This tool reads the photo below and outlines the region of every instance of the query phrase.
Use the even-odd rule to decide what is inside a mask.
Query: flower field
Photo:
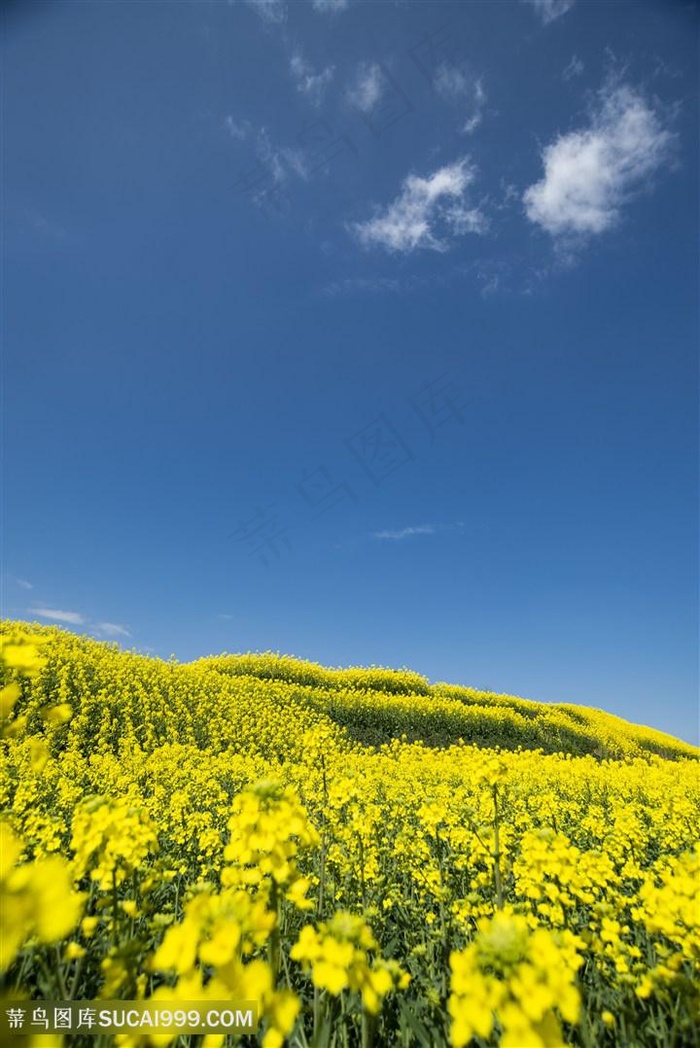
[[[648,1048],[700,1045],[700,752],[683,742],[590,708],[545,704],[429,682],[416,673],[378,669],[333,670],[279,655],[221,655],[186,664],[147,657],[48,627],[6,621],[2,624],[0,888],[0,962],[4,997],[67,1000],[148,999],[175,1010],[179,1001],[258,1001],[260,1032],[227,1039],[232,1044],[303,1048],[487,1046],[626,1045]],[[221,1035],[199,1038],[174,1032],[65,1037],[70,1045],[221,1045]],[[59,1034],[36,1043],[62,1043]]]

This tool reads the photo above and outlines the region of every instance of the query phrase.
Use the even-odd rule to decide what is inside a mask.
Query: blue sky
[[[230,3],[67,3],[16,5],[5,14],[4,73],[4,616],[48,622],[182,661],[221,651],[275,650],[332,665],[408,666],[430,677],[538,699],[590,704],[697,742],[697,12],[694,5],[647,2],[382,3],[241,1]]]

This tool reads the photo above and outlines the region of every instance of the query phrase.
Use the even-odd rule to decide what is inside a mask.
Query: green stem
[[[494,783],[493,788],[494,814],[494,851],[493,855],[494,865],[494,875],[497,905],[498,910],[503,910],[503,895],[501,879],[500,862],[501,857],[499,832],[500,828],[500,818],[498,804],[498,786]]]
[[[56,960],[56,973],[57,981],[62,1000],[68,1000],[68,995],[63,973],[62,963],[58,944],[54,948]]]
[[[358,834],[359,851],[360,859],[360,878],[361,890],[362,912],[365,913],[366,909],[366,894],[365,877],[364,854],[364,846],[362,838],[360,834]]]
[[[314,984],[313,997],[313,1019],[312,1040],[315,1042],[317,1035],[319,1023],[320,1001],[320,997],[319,988]]]
[[[445,884],[442,857],[442,845],[436,828],[435,833],[436,852],[438,857],[438,868],[440,876],[440,896],[438,902],[438,911],[440,923],[440,938],[442,946],[440,971],[441,969],[440,982],[442,997],[446,995],[447,990],[446,973],[449,969],[449,961],[450,945],[447,927],[444,902]]]
[[[681,1001],[680,993],[677,994],[673,1017],[673,1022],[669,1036],[669,1043],[671,1048],[675,1048],[676,1042],[676,1033],[678,1024]]]
[[[116,876],[116,868],[113,868],[112,873],[112,943],[115,948],[118,947],[118,930],[117,926],[118,906],[118,894]]]
[[[86,955],[83,955],[78,961],[74,973],[68,1000],[74,1000],[78,986],[79,980],[84,967]]]
[[[327,778],[326,779],[325,759],[324,755],[321,755],[323,805],[321,812],[321,844],[319,896],[318,911],[319,919],[323,920],[325,884],[326,848],[326,817],[325,813],[328,805]]]
[[[362,1048],[372,1048],[374,1040],[374,1024],[373,1017],[363,1010],[362,1021],[361,1040]]]
[[[584,1048],[594,1048],[594,1043],[592,1037],[592,1033],[591,1024],[586,1009],[582,1007],[579,1025],[579,1029]]]
[[[275,924],[271,932],[268,942],[268,959],[272,973],[273,991],[277,988],[279,969],[280,943],[280,909],[278,892],[276,883],[273,878],[271,885],[270,905],[275,914]]]
[[[21,988],[25,972],[29,966],[30,956],[29,951],[24,950],[22,956],[22,960],[20,969],[15,982],[15,990],[19,990]]]
[[[35,954],[37,964],[45,980],[46,990],[46,998],[50,1000],[52,999],[53,987],[53,979],[50,971],[43,956],[39,953]]]

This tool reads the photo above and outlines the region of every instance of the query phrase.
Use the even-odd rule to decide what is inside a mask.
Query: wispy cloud
[[[16,578],[16,583],[21,589],[25,590],[29,590],[33,589],[33,584],[27,580],[20,578]]]
[[[122,637],[127,638],[132,636],[130,630],[126,627],[122,625],[109,622],[101,622],[96,624],[95,629],[101,634],[110,637]]]
[[[305,181],[310,177],[304,152],[301,148],[292,146],[280,146],[273,141],[266,126],[253,126],[248,120],[237,120],[229,115],[222,120],[222,128],[234,139],[247,142],[247,148],[251,152],[244,166],[239,169],[237,183],[241,187],[240,192],[246,192],[251,203],[266,210],[271,206],[277,211],[287,206],[287,195],[285,185],[291,179],[298,178]]]
[[[401,293],[404,288],[404,283],[401,279],[378,276],[376,277],[349,277],[334,281],[328,284],[321,290],[326,297],[334,297],[351,294],[364,293],[374,295],[390,293]]]
[[[458,280],[462,280],[470,272],[471,266],[461,263],[448,267],[444,267],[438,272],[427,274],[410,273],[389,277],[381,275],[347,277],[330,282],[321,288],[321,294],[331,298],[341,296],[363,294],[372,295],[393,294],[397,295],[408,294],[431,287],[446,286]]]
[[[287,3],[283,0],[246,0],[246,2],[265,23],[272,24],[279,24],[286,21],[288,13]]]
[[[62,622],[74,625],[79,625],[85,622],[84,616],[76,612],[42,607],[40,608],[29,608],[28,612],[39,617],[59,622]]]
[[[463,522],[458,522],[454,524],[442,525],[427,524],[407,527],[395,530],[386,530],[375,532],[372,537],[375,539],[387,541],[401,541],[408,538],[424,535],[433,535],[442,531],[460,529],[463,527]]]
[[[398,541],[419,535],[431,535],[435,533],[436,529],[434,525],[421,525],[408,527],[398,530],[390,530],[375,532],[373,537],[380,540]]]
[[[659,117],[640,95],[627,86],[613,86],[602,90],[600,107],[593,115],[589,127],[560,136],[543,150],[544,177],[525,191],[523,198],[527,218],[555,237],[564,241],[581,240],[605,231],[618,222],[621,208],[635,192],[645,187],[653,173],[667,158],[673,135],[663,126]]]
[[[46,607],[31,607],[27,609],[27,613],[42,619],[47,619],[59,623],[71,626],[84,626],[89,633],[99,639],[107,638],[112,639],[128,638],[132,636],[130,629],[124,625],[108,621],[92,622],[82,614],[75,611]]]
[[[570,80],[582,74],[585,67],[583,61],[574,54],[571,59],[563,71],[562,78],[566,81]]]
[[[479,127],[483,119],[483,114],[486,97],[481,79],[474,82],[471,98],[471,106],[468,112],[464,123],[461,129],[463,133],[470,134]]]
[[[444,99],[459,103],[460,107],[466,107],[466,114],[464,123],[461,129],[463,133],[472,133],[482,122],[486,96],[483,80],[462,67],[443,63],[438,68],[434,76],[433,84],[437,93]]]
[[[400,194],[384,212],[379,211],[371,220],[350,225],[350,229],[365,246],[381,246],[390,252],[410,252],[417,249],[448,250],[450,238],[470,233],[483,233],[487,227],[486,217],[478,207],[469,207],[465,193],[475,178],[475,168],[466,157],[433,172],[425,178],[410,174],[405,180]]]
[[[275,183],[282,183],[292,174],[303,179],[308,178],[302,150],[276,146],[271,139],[266,127],[262,127],[256,132],[255,149],[256,157],[261,164],[268,169]]]
[[[486,298],[504,289],[504,283],[509,275],[508,265],[505,261],[489,260],[477,260],[473,266],[473,271],[482,296]]]
[[[344,10],[348,7],[348,0],[313,0],[312,5],[317,12],[324,13],[336,14]]]
[[[354,82],[346,93],[346,98],[349,104],[364,114],[371,112],[379,102],[384,92],[386,82],[381,67],[376,63],[363,62],[358,67]]]
[[[299,51],[291,56],[290,69],[298,91],[308,97],[314,106],[320,105],[326,90],[334,76],[334,66],[328,66],[319,72],[315,72],[313,68]]]
[[[247,139],[252,130],[250,122],[246,120],[242,120],[236,121],[232,115],[227,115],[224,120],[224,127],[231,137],[240,141]]]
[[[66,229],[60,224],[34,209],[30,209],[27,213],[27,219],[34,233],[50,241],[57,243],[66,239]]]
[[[547,25],[563,16],[574,6],[575,0],[525,0],[533,7],[543,24]]]

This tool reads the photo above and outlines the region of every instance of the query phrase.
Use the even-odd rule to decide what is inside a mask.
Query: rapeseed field
[[[414,672],[373,669],[334,670],[274,654],[217,656],[186,664],[148,657],[52,628],[6,621],[2,623],[0,887],[0,968],[7,1000],[149,1000],[175,1009],[180,1001],[258,1001],[260,1029],[227,1043],[278,1048],[553,1046],[667,1048],[700,1045],[700,784],[697,748],[590,708],[545,704],[430,682]],[[22,1045],[219,1045],[225,1038],[171,1032],[15,1038]]]

